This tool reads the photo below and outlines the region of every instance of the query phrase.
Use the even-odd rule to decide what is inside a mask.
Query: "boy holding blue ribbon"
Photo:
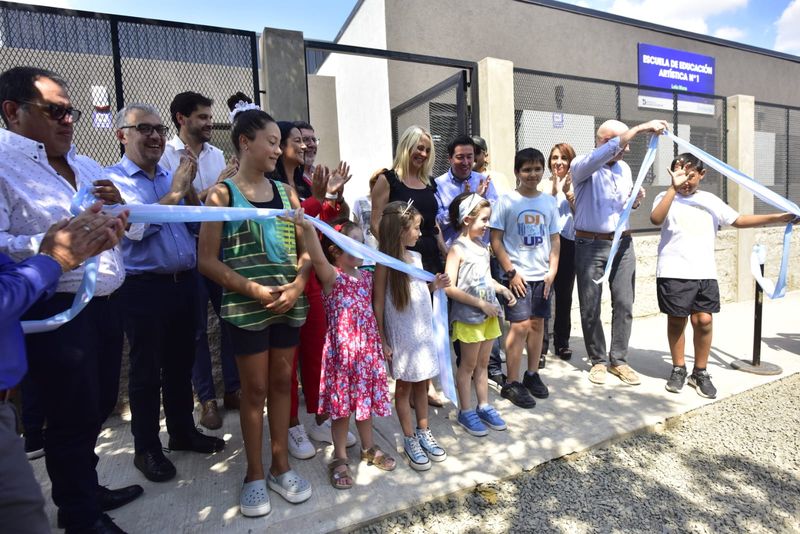
[[[673,368],[665,387],[669,392],[680,393],[687,376],[684,353],[687,318],[691,319],[694,335],[694,368],[687,381],[701,397],[715,398],[717,392],[706,369],[712,338],[713,313],[720,311],[720,299],[714,253],[716,232],[724,223],[741,229],[794,220],[794,215],[787,213],[756,215],[741,215],[712,193],[697,190],[706,172],[702,161],[689,152],[674,158],[669,172],[673,180],[670,187],[655,198],[650,219],[653,224],[661,227],[661,237],[658,250],[657,271],[657,295],[660,311],[668,315],[667,335],[672,359]]]

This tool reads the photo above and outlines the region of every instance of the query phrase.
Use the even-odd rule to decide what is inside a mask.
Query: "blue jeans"
[[[575,241],[575,267],[577,278],[580,307],[581,322],[586,350],[592,364],[606,363],[606,344],[601,317],[601,306],[602,286],[593,282],[603,275],[611,247],[611,241],[578,237]],[[636,262],[633,244],[631,237],[622,237],[616,256],[613,261],[609,282],[611,294],[612,313],[611,344],[608,354],[612,366],[625,365],[632,322],[632,311],[635,294],[635,270]]]
[[[198,273],[197,278],[197,299],[196,303],[197,319],[195,334],[195,359],[192,371],[192,383],[195,391],[201,403],[217,398],[214,386],[211,357],[207,334],[208,316],[208,304],[209,298],[218,317],[220,313],[222,293],[222,288],[214,282]],[[233,354],[233,348],[227,323],[220,318],[219,322],[221,338],[220,343],[220,355],[225,393],[232,393],[240,389],[240,382],[238,372]]]

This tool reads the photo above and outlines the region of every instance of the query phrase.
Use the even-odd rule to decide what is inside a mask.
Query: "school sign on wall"
[[[639,85],[666,89],[672,91],[714,94],[715,62],[713,57],[642,43],[638,43],[638,81]],[[678,95],[678,110],[684,112],[714,115],[715,109],[713,101],[693,95]],[[641,90],[638,99],[639,107],[656,109],[673,110],[673,100],[671,96],[662,92],[650,90]]]

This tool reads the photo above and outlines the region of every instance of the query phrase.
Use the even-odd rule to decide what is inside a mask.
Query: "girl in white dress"
[[[435,280],[429,284],[396,270],[377,264],[374,279],[373,304],[385,356],[395,380],[395,400],[397,412],[404,435],[404,450],[412,468],[419,470],[431,469],[431,461],[440,462],[446,458],[446,452],[439,446],[428,427],[427,380],[439,374],[439,366],[431,338],[432,328],[432,308],[430,292],[449,286],[450,281],[446,274],[437,274]],[[409,202],[392,202],[385,207],[379,225],[380,251],[422,269],[421,254],[407,249],[416,243],[420,235],[421,215]],[[413,391],[417,422],[416,429],[412,428],[410,397]]]

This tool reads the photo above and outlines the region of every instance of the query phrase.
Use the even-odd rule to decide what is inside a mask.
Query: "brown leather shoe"
[[[201,405],[201,415],[199,423],[206,428],[212,430],[219,429],[222,425],[222,420],[219,414],[216,399],[212,399],[205,402]]]
[[[227,410],[240,410],[241,389],[239,389],[234,392],[224,394],[224,408]]]

